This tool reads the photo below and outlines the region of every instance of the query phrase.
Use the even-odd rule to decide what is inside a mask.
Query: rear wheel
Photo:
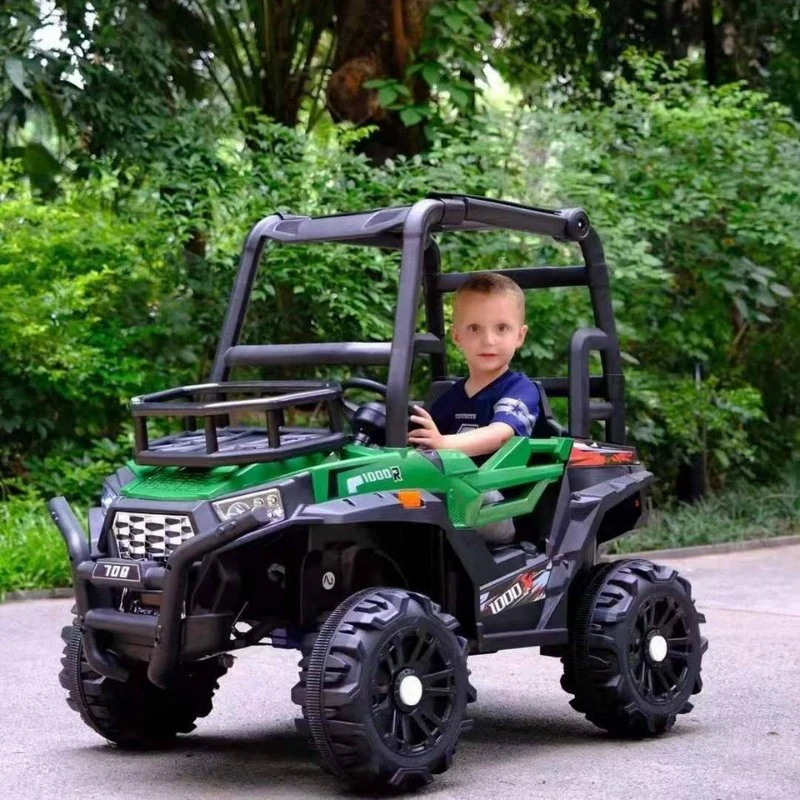
[[[706,620],[695,608],[689,583],[674,570],[642,560],[628,560],[596,567],[571,619],[569,648],[562,660],[565,669],[561,686],[575,697],[570,704],[596,725],[618,736],[638,738],[664,733],[673,726],[677,714],[689,712],[693,707],[688,698],[702,689],[701,660],[708,643],[700,634],[699,625]]]
[[[194,729],[196,718],[205,716],[211,711],[213,694],[218,687],[217,680],[226,673],[230,662],[230,656],[222,656],[198,662],[187,667],[176,689],[166,690],[159,689],[147,679],[146,664],[136,664],[131,667],[129,679],[123,683],[99,675],[88,665],[83,652],[83,639],[81,629],[75,623],[61,630],[65,645],[61,661],[62,667],[59,677],[62,687],[68,690],[67,704],[80,714],[84,722],[105,738],[121,747],[136,748],[149,748],[166,745],[179,733],[188,733]]]
[[[465,715],[467,703],[475,699],[466,664],[466,641],[454,634],[458,620],[441,612],[428,597],[399,589],[373,588],[354,594],[335,609],[320,629],[309,655],[302,659],[300,679],[291,696],[304,710],[297,727],[310,733],[325,768],[346,782],[361,789],[413,789],[430,781],[432,776],[449,768],[460,734],[469,727]]]

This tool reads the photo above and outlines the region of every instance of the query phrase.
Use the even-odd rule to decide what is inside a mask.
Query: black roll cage
[[[407,446],[409,387],[414,355],[429,354],[433,381],[447,379],[443,294],[456,290],[472,273],[441,273],[440,251],[431,234],[453,231],[505,229],[546,236],[580,245],[584,264],[562,267],[539,266],[499,270],[525,289],[588,286],[596,327],[577,329],[570,340],[568,377],[538,378],[549,395],[569,398],[569,435],[587,438],[592,420],[605,421],[605,441],[624,444],[624,376],[609,286],[609,276],[600,239],[582,208],[546,210],[483,197],[436,193],[409,206],[391,207],[356,213],[314,217],[277,213],[260,220],[247,235],[209,381],[226,382],[233,366],[271,366],[282,364],[388,364],[386,445],[390,447]],[[279,345],[238,345],[259,263],[268,240],[286,244],[324,242],[401,249],[401,264],[392,343],[347,342]],[[415,332],[420,287],[423,291],[427,333],[419,335]],[[602,376],[590,376],[589,364],[592,350],[601,353]]]

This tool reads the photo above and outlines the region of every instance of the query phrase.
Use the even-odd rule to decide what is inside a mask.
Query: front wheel
[[[466,664],[466,641],[453,633],[458,624],[456,618],[442,613],[428,597],[399,589],[375,588],[356,593],[337,607],[321,627],[310,653],[301,662],[300,680],[293,692],[293,698],[303,709],[303,719],[297,721],[300,728],[309,732],[328,770],[351,785],[361,789],[413,789],[430,781],[432,776],[449,768],[460,734],[469,727],[465,715],[467,703],[475,699]]]
[[[673,726],[677,715],[693,709],[688,697],[702,690],[701,662],[708,643],[700,634],[699,624],[706,620],[695,608],[689,582],[672,569],[637,559],[596,566],[571,618],[569,647],[562,661],[565,668],[561,686],[575,697],[570,704],[591,722],[617,736],[639,738],[664,733]]]
[[[76,622],[62,630],[62,638],[65,644],[61,661],[60,683],[68,692],[67,704],[80,714],[85,723],[106,739],[122,748],[153,748],[169,744],[178,733],[187,733],[193,730],[195,720],[210,713],[218,679],[225,674],[232,660],[230,656],[213,657],[187,666],[178,687],[171,690],[160,689],[147,680],[145,663],[132,665],[129,680],[121,682],[99,675],[89,665],[84,655],[82,631]]]

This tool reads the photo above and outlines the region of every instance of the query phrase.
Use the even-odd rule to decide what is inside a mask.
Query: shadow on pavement
[[[217,736],[198,733],[178,739],[172,747],[161,751],[131,752],[102,746],[81,750],[90,759],[106,758],[117,763],[117,789],[124,793],[127,768],[135,765],[157,774],[159,783],[180,785],[185,792],[191,792],[193,784],[206,790],[263,792],[265,797],[277,795],[360,796],[342,787],[335,778],[322,771],[311,741],[287,727],[280,730],[255,731],[250,735]],[[475,728],[463,738],[458,750],[453,770],[416,795],[434,794],[440,789],[456,790],[467,766],[471,772],[503,762],[510,763],[521,759],[544,758],[548,748],[599,747],[618,747],[630,744],[612,738],[594,728],[576,714],[573,721],[527,714],[507,713],[497,708],[484,708],[474,712]],[[667,738],[693,733],[690,728],[678,725]]]

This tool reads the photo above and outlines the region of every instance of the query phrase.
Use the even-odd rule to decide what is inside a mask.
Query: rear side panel
[[[445,503],[451,527],[458,529],[472,528],[491,522],[532,512],[547,485],[560,479],[572,445],[572,439],[558,438],[538,440],[515,436],[479,468],[469,457],[457,451],[422,452],[412,448],[374,448],[351,445],[344,449],[345,458],[319,465],[311,474],[316,503],[378,492],[393,492],[403,489],[422,489],[442,498]],[[498,489],[509,495],[504,502],[488,506],[482,505],[482,494]]]

